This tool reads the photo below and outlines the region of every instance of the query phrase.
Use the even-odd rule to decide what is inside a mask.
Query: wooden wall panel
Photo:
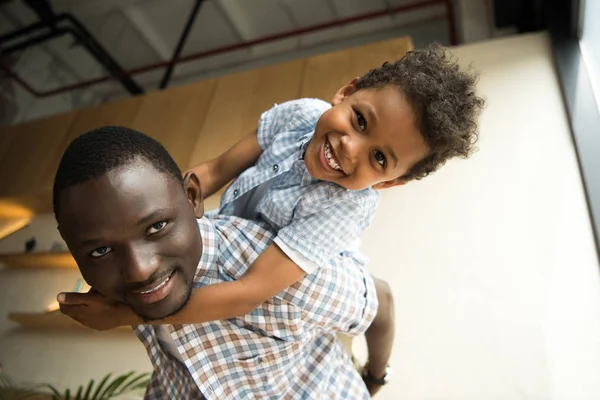
[[[312,97],[330,101],[337,90],[354,78],[362,75],[371,69],[380,66],[386,61],[395,61],[401,57],[408,51],[412,49],[412,41],[408,38],[399,38],[355,47],[308,58],[300,97]]]

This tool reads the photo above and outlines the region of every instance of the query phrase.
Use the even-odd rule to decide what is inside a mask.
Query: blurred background
[[[143,91],[149,91],[329,51],[400,36],[410,36],[416,48],[435,42],[450,45],[469,43],[536,29],[534,11],[537,2],[528,0],[450,0],[446,1],[394,0],[41,0],[1,0],[0,5],[0,44],[2,51],[0,78],[0,125],[11,125],[48,115],[97,104]],[[169,79],[162,81],[173,57],[181,59],[174,63]]]

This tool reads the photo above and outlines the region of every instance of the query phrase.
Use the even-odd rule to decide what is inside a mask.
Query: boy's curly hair
[[[418,126],[431,152],[423,159],[418,162],[401,178],[407,180],[423,178],[440,168],[449,159],[455,157],[467,158],[474,149],[474,145],[478,138],[478,118],[485,101],[476,94],[475,88],[478,76],[473,70],[461,71],[455,57],[445,48],[438,44],[432,44],[428,48],[411,51],[394,63],[385,62],[381,67],[371,70],[357,81],[356,90],[371,88],[381,88],[390,84],[397,85],[414,109]]]

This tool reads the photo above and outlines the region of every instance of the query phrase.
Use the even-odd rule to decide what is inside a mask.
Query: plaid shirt
[[[348,190],[336,184],[315,179],[308,172],[303,159],[305,148],[311,139],[320,116],[331,107],[327,102],[315,99],[300,99],[277,105],[262,115],[257,129],[258,140],[263,152],[255,165],[242,173],[230,186],[222,196],[219,214],[236,215],[234,201],[264,182],[275,179],[263,198],[258,203],[257,210],[262,220],[266,221],[277,234],[276,243],[283,242],[285,246],[297,252],[317,266],[324,266],[332,263],[340,253],[350,253],[359,261],[358,245],[361,236],[372,220],[379,198],[378,192],[370,188],[358,191]]]
[[[185,364],[175,359],[159,345],[154,327],[147,325],[135,326],[135,332],[146,348],[155,370],[145,399],[368,399],[369,395],[362,381],[336,336],[336,330],[356,335],[366,332],[377,311],[377,300],[373,281],[361,265],[346,262],[343,268],[321,268],[314,274],[309,275],[244,317],[193,325],[166,325]],[[218,216],[212,219],[202,218],[198,222],[203,242],[203,252],[195,277],[195,287],[233,280],[243,275],[251,264],[272,241],[273,236],[266,225],[227,216]]]

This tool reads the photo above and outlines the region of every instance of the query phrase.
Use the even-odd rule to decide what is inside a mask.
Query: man
[[[273,235],[261,225],[233,217],[204,218],[200,182],[192,172],[183,177],[173,160],[159,143],[142,134],[125,128],[104,127],[80,136],[67,148],[57,171],[54,187],[54,209],[60,230],[85,279],[100,297],[129,306],[143,321],[160,319],[176,313],[185,306],[194,287],[237,279],[271,242]],[[134,330],[145,346],[155,369],[146,399],[190,399],[295,398],[360,399],[369,397],[368,391],[336,337],[337,330],[355,335],[365,332],[377,313],[377,296],[372,279],[361,267],[342,269],[322,268],[271,299],[244,317],[195,325],[138,325]],[[76,317],[78,306],[62,304],[63,313]]]

